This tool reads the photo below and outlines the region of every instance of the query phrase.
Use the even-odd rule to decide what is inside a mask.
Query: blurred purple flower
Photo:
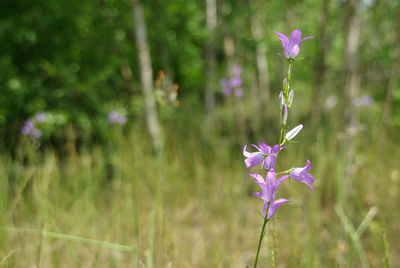
[[[122,125],[126,123],[127,119],[125,115],[114,110],[110,111],[108,116],[108,120],[111,124],[115,124],[116,123]]]
[[[242,72],[242,67],[239,65],[235,65],[232,67],[232,71],[235,76],[240,76]]]
[[[229,87],[224,87],[223,90],[223,94],[226,96],[228,96],[232,94],[232,89]]]
[[[234,95],[238,98],[241,98],[242,97],[244,93],[242,88],[236,88],[234,91]]]
[[[314,38],[314,36],[304,37],[306,38],[301,39],[301,31],[297,29],[292,32],[290,39],[285,35],[281,33],[274,31],[274,33],[278,35],[278,39],[280,39],[282,43],[284,50],[284,54],[287,59],[292,59],[299,55],[300,46],[302,43],[304,41],[311,38]]]
[[[122,125],[126,123],[127,119],[125,115],[122,114],[121,113],[117,119],[117,122]]]
[[[37,138],[41,137],[43,133],[42,132],[41,130],[37,128],[33,128],[31,132],[32,136],[35,136],[33,137]]]
[[[45,122],[46,120],[46,114],[43,112],[39,112],[37,113],[36,113],[35,117],[38,123],[39,122]]]
[[[115,123],[117,120],[118,116],[118,112],[114,110],[113,110],[109,112],[108,119],[110,123]]]
[[[223,79],[220,79],[220,83],[221,87],[225,88],[223,87],[229,87],[229,79],[225,78],[221,78]]]
[[[298,181],[304,183],[314,191],[313,187],[309,184],[311,184],[314,182],[314,178],[313,177],[309,172],[311,169],[311,164],[309,160],[307,158],[307,163],[305,167],[303,168],[295,168],[291,169],[290,174],[290,176],[293,180]]]
[[[372,97],[368,96],[362,96],[364,97],[360,97],[353,100],[353,105],[357,107],[362,106],[369,106],[373,104],[373,100]]]
[[[21,133],[24,135],[29,135],[33,129],[34,128],[34,124],[33,120],[29,119],[25,121],[24,124],[21,129]]]
[[[232,77],[229,81],[229,86],[232,87],[240,87],[242,84],[242,78],[238,76],[234,76],[236,77]]]

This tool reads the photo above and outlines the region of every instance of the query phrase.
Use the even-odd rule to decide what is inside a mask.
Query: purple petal
[[[278,199],[270,204],[270,207],[268,213],[268,219],[269,219],[273,218],[276,213],[279,206],[287,202],[290,202],[290,200],[284,199]],[[265,216],[265,213],[264,214]]]
[[[262,153],[266,154],[270,154],[271,152],[271,147],[262,142],[259,142],[258,145],[259,148]]]
[[[289,40],[287,36],[281,33],[275,31],[273,32],[279,36],[278,39],[280,39],[282,43],[284,50],[285,57],[288,58],[289,56],[288,57],[288,52]]]
[[[292,58],[296,58],[294,57],[298,56],[299,52],[299,46],[300,45],[296,44],[292,47],[291,51],[289,51],[289,56]]]
[[[259,174],[252,174],[254,173],[250,174],[249,175],[256,179],[259,183],[265,183],[264,178]]]
[[[301,31],[297,29],[293,31],[290,37],[289,42],[289,50],[293,50],[291,49],[300,42],[301,38]]]
[[[245,160],[245,164],[246,168],[249,168],[260,165],[264,160],[264,157],[257,152],[253,153],[251,153],[251,156],[247,157]]]
[[[230,79],[229,82],[229,86],[232,87],[240,87],[242,83],[242,78],[240,77],[234,77]]]
[[[276,174],[273,168],[269,170],[267,174],[265,182],[268,183],[274,184],[275,183],[276,175]]]
[[[262,198],[262,194],[258,192],[254,192],[252,193],[255,197],[256,196],[260,198]]]
[[[315,38],[314,36],[308,36],[310,37],[306,37],[300,40],[300,42],[298,43],[299,47],[302,43],[304,41],[308,39]]]

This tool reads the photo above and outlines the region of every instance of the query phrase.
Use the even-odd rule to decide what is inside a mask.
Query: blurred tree
[[[157,113],[157,109],[154,96],[153,89],[153,74],[150,55],[150,51],[148,43],[147,32],[143,8],[141,0],[133,0],[133,15],[135,22],[136,45],[138,50],[142,87],[144,97],[145,101],[147,123],[149,132],[152,138],[153,144],[154,149],[158,152],[160,148],[161,142],[160,128]]]

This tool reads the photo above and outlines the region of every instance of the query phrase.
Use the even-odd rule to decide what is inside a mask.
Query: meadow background
[[[40,0],[4,0],[0,12],[0,265],[6,267],[244,267],[253,265],[262,219],[262,202],[250,194],[258,188],[245,174],[242,145],[263,141],[269,144],[277,144],[279,132],[279,105],[278,96],[287,67],[280,42],[272,31],[289,34],[295,29],[301,29],[304,35],[317,37],[303,43],[298,61],[293,65],[292,86],[295,90],[295,99],[288,121],[289,128],[302,123],[304,128],[293,145],[280,156],[280,170],[305,165],[305,159],[311,159],[315,189],[314,193],[298,183],[288,183],[280,187],[278,195],[293,200],[280,208],[275,218],[278,249],[278,267],[400,267],[400,143],[400,2],[393,0],[284,0],[280,1],[246,0],[101,0]],[[225,95],[219,79],[232,77],[232,68],[238,64],[242,69],[241,93]],[[258,267],[271,267],[272,236],[270,224]],[[28,119],[34,119],[38,132],[23,131]],[[109,118],[112,110],[127,121]]]

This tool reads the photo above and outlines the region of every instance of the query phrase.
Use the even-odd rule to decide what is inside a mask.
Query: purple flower
[[[252,194],[260,198],[264,201],[268,202],[272,202],[275,198],[276,193],[277,189],[281,182],[289,177],[289,175],[286,175],[282,177],[276,181],[276,174],[274,169],[272,169],[268,171],[265,181],[264,179],[261,175],[257,174],[248,174],[251,176],[256,179],[256,183],[259,185],[262,191],[261,193],[257,192],[255,192]]]
[[[255,192],[252,194],[260,198],[264,201],[264,206],[263,213],[265,217],[266,210],[268,206],[268,202],[270,205],[267,217],[270,219],[275,215],[277,210],[280,205],[284,203],[289,202],[289,200],[283,199],[279,199],[275,201],[275,197],[277,189],[281,182],[289,177],[288,175],[282,177],[276,181],[276,174],[273,168],[267,174],[265,181],[261,175],[257,174],[251,174],[249,175],[256,179],[256,183],[261,187],[261,193]]]
[[[115,123],[117,120],[118,116],[118,112],[117,112],[114,110],[113,110],[109,112],[108,119],[110,123]]]
[[[113,110],[109,112],[108,119],[111,124],[113,124],[117,123],[121,125],[125,124],[127,120],[126,116],[125,115],[114,110]]]
[[[41,130],[37,128],[33,128],[31,132],[32,136],[35,136],[33,137],[37,138],[41,137],[43,133],[42,132]]]
[[[263,167],[267,170],[275,168],[277,156],[279,148],[279,145],[277,144],[272,147],[269,146],[262,142],[260,142],[257,146],[253,144],[251,145],[259,151],[257,152],[248,152],[246,151],[247,145],[243,145],[243,154],[246,158],[245,161],[245,165],[248,170],[253,167],[263,164]]]
[[[223,87],[223,94],[226,96],[228,96],[232,94],[232,88],[228,87]]]
[[[221,87],[225,88],[223,87],[229,87],[229,80],[226,78],[222,78],[221,80],[220,78],[220,83]]]
[[[38,123],[39,122],[45,122],[46,120],[46,114],[43,112],[39,112],[37,113],[36,113],[35,117]]]
[[[242,83],[242,78],[237,76],[238,77],[232,77],[229,81],[229,86],[232,87],[240,87]]]
[[[364,97],[360,97],[353,100],[353,105],[357,107],[362,106],[369,106],[373,104],[373,100],[372,97],[368,96],[362,96]]]
[[[117,119],[117,122],[122,125],[126,123],[127,119],[125,115],[121,114],[120,114]]]
[[[234,91],[234,93],[235,97],[240,98],[243,96],[243,92],[244,93],[242,88],[236,88]]]
[[[306,38],[301,39],[301,31],[297,29],[292,32],[290,39],[285,35],[281,33],[275,31],[274,33],[278,35],[278,39],[280,39],[284,48],[284,54],[287,59],[292,59],[299,55],[300,46],[302,43],[304,41],[311,38],[314,38],[314,36],[304,37]]]
[[[34,124],[33,120],[29,119],[28,120],[27,119],[21,129],[21,133],[24,135],[29,135],[33,129],[34,128]]]
[[[268,211],[268,215],[267,218],[270,219],[274,217],[276,213],[279,206],[285,203],[290,202],[290,200],[284,199],[279,199],[272,202],[271,203]],[[264,202],[264,205],[263,214],[265,218],[266,209],[268,208],[268,202]]]
[[[291,169],[290,174],[290,176],[293,180],[298,181],[304,183],[314,191],[313,187],[309,184],[311,184],[314,182],[314,178],[313,177],[309,172],[311,169],[311,164],[309,160],[307,158],[307,163],[305,167],[303,168],[295,168]]]
[[[232,67],[232,71],[235,76],[240,76],[242,72],[242,67],[239,65],[235,65]]]

